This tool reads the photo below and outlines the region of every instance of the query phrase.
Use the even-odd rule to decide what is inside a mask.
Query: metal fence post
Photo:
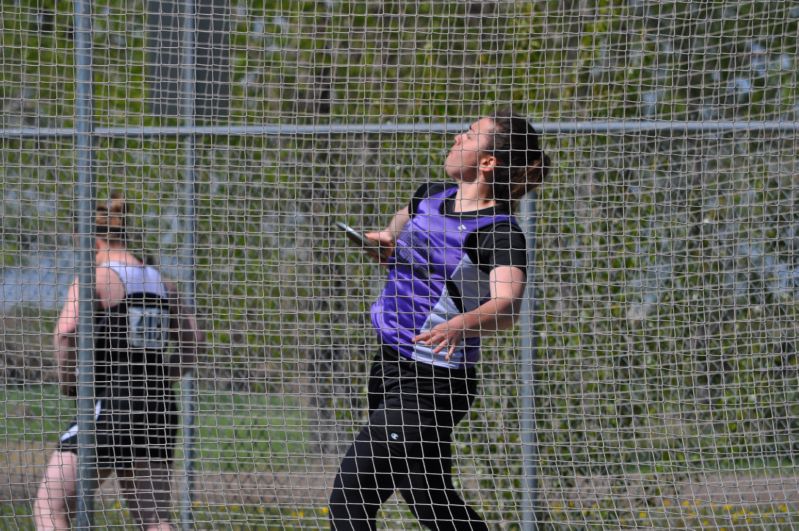
[[[538,528],[536,506],[538,495],[537,460],[535,402],[534,362],[536,357],[536,346],[534,314],[535,306],[534,263],[535,255],[535,196],[532,192],[522,201],[521,222],[527,240],[528,252],[527,287],[520,318],[521,344],[521,403],[520,420],[522,451],[522,523],[521,527],[523,531],[532,531]]]
[[[79,248],[79,318],[77,330],[77,392],[78,456],[76,529],[89,531],[91,526],[93,501],[96,479],[95,419],[93,329],[95,289],[95,249],[94,206],[95,190],[92,146],[93,138],[92,40],[91,3],[86,0],[75,0],[74,24],[76,83],[76,101],[75,142],[78,180],[77,193]]]

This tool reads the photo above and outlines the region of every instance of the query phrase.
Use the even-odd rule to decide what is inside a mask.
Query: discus
[[[353,243],[359,246],[365,251],[378,257],[382,255],[380,243],[375,240],[368,238],[362,233],[356,230],[345,223],[341,222],[336,222],[336,226],[345,232],[346,237]]]

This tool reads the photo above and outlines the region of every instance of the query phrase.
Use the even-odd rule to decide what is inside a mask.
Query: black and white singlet
[[[125,298],[113,307],[97,309],[95,317],[94,332],[95,429],[98,465],[108,467],[129,467],[133,459],[170,460],[175,443],[178,420],[176,398],[169,375],[168,365],[170,329],[170,315],[166,289],[158,271],[150,266],[109,262],[103,265],[118,274],[125,288]],[[61,437],[60,450],[65,451],[77,451],[77,425],[75,421]]]

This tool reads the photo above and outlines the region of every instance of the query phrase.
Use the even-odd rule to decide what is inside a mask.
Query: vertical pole
[[[95,189],[93,171],[92,137],[93,133],[91,4],[88,0],[75,0],[74,25],[76,93],[76,105],[75,144],[78,176],[77,199],[79,243],[79,317],[77,329],[77,393],[78,457],[76,529],[89,531],[91,525],[91,516],[96,479],[95,419],[93,331],[95,286],[95,248],[94,205]]]
[[[534,275],[535,243],[535,197],[532,192],[522,203],[522,227],[526,236],[528,248],[528,269],[527,286],[520,317],[521,343],[522,352],[521,359],[521,406],[520,419],[522,450],[522,521],[521,530],[526,531],[535,531],[538,527],[535,505],[538,497],[536,428],[535,409],[534,363],[536,356],[536,345],[534,315],[535,303]]]
[[[195,136],[189,132],[184,139],[184,157],[185,161],[184,174],[184,224],[186,228],[184,236],[183,254],[181,261],[184,268],[184,290],[185,307],[194,312],[195,306],[195,249],[196,215],[195,211],[196,189],[195,160]],[[181,392],[184,464],[183,484],[181,490],[181,530],[188,531],[193,528],[192,499],[194,480],[194,452],[196,397],[196,377],[193,369],[184,373],[181,383]],[[196,41],[195,28],[196,7],[193,0],[184,0],[183,9],[182,53],[181,70],[181,96],[180,113],[182,124],[188,128],[195,126],[195,88],[196,72],[195,45]]]

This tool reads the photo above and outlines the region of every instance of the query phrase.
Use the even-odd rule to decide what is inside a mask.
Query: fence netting
[[[368,370],[379,347],[368,312],[383,288],[386,270],[346,239],[335,223],[341,220],[363,231],[382,229],[422,183],[448,182],[442,165],[457,129],[507,106],[539,126],[552,170],[517,215],[531,247],[526,305],[518,327],[484,339],[478,371],[479,395],[453,437],[454,486],[492,529],[597,528],[787,529],[799,523],[799,359],[796,353],[799,285],[799,89],[796,84],[799,7],[788,1],[647,2],[633,1],[303,1],[199,0],[195,3],[100,0],[92,5],[93,175],[97,204],[125,195],[127,248],[150,262],[191,299],[206,342],[195,363],[194,459],[176,443],[171,473],[173,522],[180,523],[181,479],[192,470],[191,514],[195,529],[327,529],[328,501],[341,458],[366,419]],[[80,263],[74,4],[4,0],[0,14],[0,404],[0,528],[32,530],[35,501],[49,460],[76,416],[75,399],[60,392],[53,333]],[[91,517],[98,529],[126,529],[136,521],[119,477],[98,489]],[[402,497],[394,495],[377,515],[380,529],[421,529]],[[182,34],[187,8],[193,15],[193,39]],[[532,381],[525,381],[525,363],[532,363]],[[533,435],[534,453],[522,443]]]

